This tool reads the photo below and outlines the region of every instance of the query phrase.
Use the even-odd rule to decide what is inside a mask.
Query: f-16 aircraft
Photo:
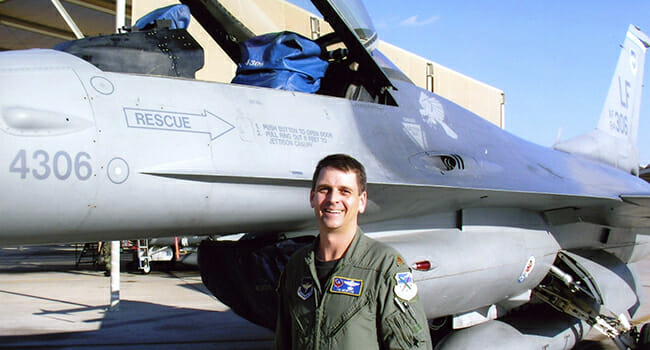
[[[375,47],[377,35],[360,0],[312,0],[334,32],[312,41],[291,33],[253,33],[214,0],[183,0],[195,17],[240,68],[233,84],[198,81],[192,78],[203,63],[202,48],[183,28],[174,29],[161,20],[128,33],[82,39],[52,49],[0,52],[0,235],[2,246],[28,244],[207,234],[214,236],[245,233],[239,240],[203,242],[198,256],[204,282],[212,292],[246,318],[273,328],[275,279],[292,251],[313,239],[317,227],[308,200],[312,172],[318,160],[331,153],[348,153],[367,166],[369,201],[360,223],[367,234],[398,249],[411,267],[434,334],[440,349],[566,349],[574,346],[592,327],[610,337],[621,349],[648,345],[650,328],[637,329],[630,322],[640,307],[640,285],[630,265],[647,256],[650,212],[650,185],[639,177],[636,144],[645,55],[650,39],[636,27],[630,25],[596,131],[547,149],[513,136],[457,105],[415,85]],[[285,56],[269,62],[254,53],[260,43],[272,45]]]

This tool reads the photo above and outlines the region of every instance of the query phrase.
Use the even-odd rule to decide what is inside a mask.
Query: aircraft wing
[[[633,226],[633,227],[644,228],[650,227],[650,195],[644,194],[638,195],[629,194],[620,196],[624,203],[622,204],[615,209],[616,214],[620,221],[624,221]],[[639,233],[650,234],[640,229]]]
[[[638,194],[640,195],[632,194],[624,194],[626,195],[621,195],[621,199],[625,201],[625,202],[632,203],[632,204],[650,209],[650,195],[644,194]]]
[[[556,212],[564,213],[560,222],[565,224],[571,222],[588,222],[601,225],[611,225],[625,227],[650,227],[650,194],[611,196],[580,195],[549,192],[516,191],[494,188],[478,188],[419,184],[397,184],[370,182],[367,187],[370,194],[368,213],[370,221],[361,216],[361,222],[378,222],[403,217],[412,217],[435,212],[452,212],[470,208],[496,208],[515,207],[537,212],[547,212],[551,218],[557,218]],[[206,161],[188,161],[180,164],[173,164],[141,170],[143,174],[172,179],[211,183],[254,185],[301,188],[307,191],[310,186],[310,179],[278,175],[274,176],[260,176],[254,173],[230,172],[216,172],[209,170]],[[410,205],[406,207],[400,202],[393,206],[391,198],[408,197]],[[567,216],[567,212],[573,213]]]

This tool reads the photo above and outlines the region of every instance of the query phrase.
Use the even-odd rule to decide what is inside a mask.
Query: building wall
[[[417,85],[431,91],[456,103],[495,124],[503,128],[505,121],[505,96],[502,91],[388,43],[380,41],[378,48]],[[299,33],[313,39],[332,31],[328,23],[319,17],[283,0],[219,0],[226,8],[252,31],[257,34],[287,30]],[[212,81],[229,82],[235,76],[236,66],[194,18],[188,29],[191,35],[203,46],[205,54],[205,67],[197,72],[196,79]],[[132,18],[137,19],[154,9],[177,3],[177,0],[132,0]]]
[[[504,127],[505,95],[501,90],[464,75],[393,45],[381,41],[378,48],[397,65],[416,85],[431,91],[452,101],[477,114],[502,128]]]

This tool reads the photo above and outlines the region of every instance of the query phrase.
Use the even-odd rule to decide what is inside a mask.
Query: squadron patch
[[[395,274],[395,278],[397,282],[396,286],[394,288],[395,295],[400,298],[406,301],[409,301],[414,298],[417,294],[417,286],[414,281],[411,272],[403,272]]]
[[[313,282],[312,278],[307,277],[302,279],[300,286],[298,288],[297,293],[299,297],[303,300],[307,300],[309,297],[313,295],[314,288],[313,287]]]
[[[363,285],[363,280],[354,279],[337,276],[334,276],[331,285],[330,292],[334,293],[343,294],[354,296],[360,296],[362,291]]]

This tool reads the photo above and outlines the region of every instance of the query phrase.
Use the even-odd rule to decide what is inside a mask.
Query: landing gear
[[[617,337],[612,339],[619,349],[626,350],[630,349],[641,350],[650,350],[650,324],[646,324],[641,327],[641,331],[639,332],[636,327],[632,327],[630,331],[621,334]]]
[[[635,349],[649,349],[645,347],[638,347],[638,337],[639,333],[636,328],[637,327],[632,327],[629,331],[623,332],[614,337],[611,337],[612,340],[618,348],[622,350]]]
[[[637,341],[637,349],[650,349],[650,324],[646,324],[641,328],[641,332],[639,334]]]
[[[590,273],[574,258],[561,251],[550,270],[549,275],[533,291],[533,296],[551,306],[557,310],[585,322],[612,340],[620,350],[641,349],[650,349],[650,324],[644,325],[640,333],[630,322],[626,312],[617,316],[604,306],[602,294]]]
[[[137,246],[138,269],[144,274],[149,274],[151,271],[151,267],[150,263],[151,257],[149,253],[149,246],[147,238],[142,240],[137,240],[136,244]]]

